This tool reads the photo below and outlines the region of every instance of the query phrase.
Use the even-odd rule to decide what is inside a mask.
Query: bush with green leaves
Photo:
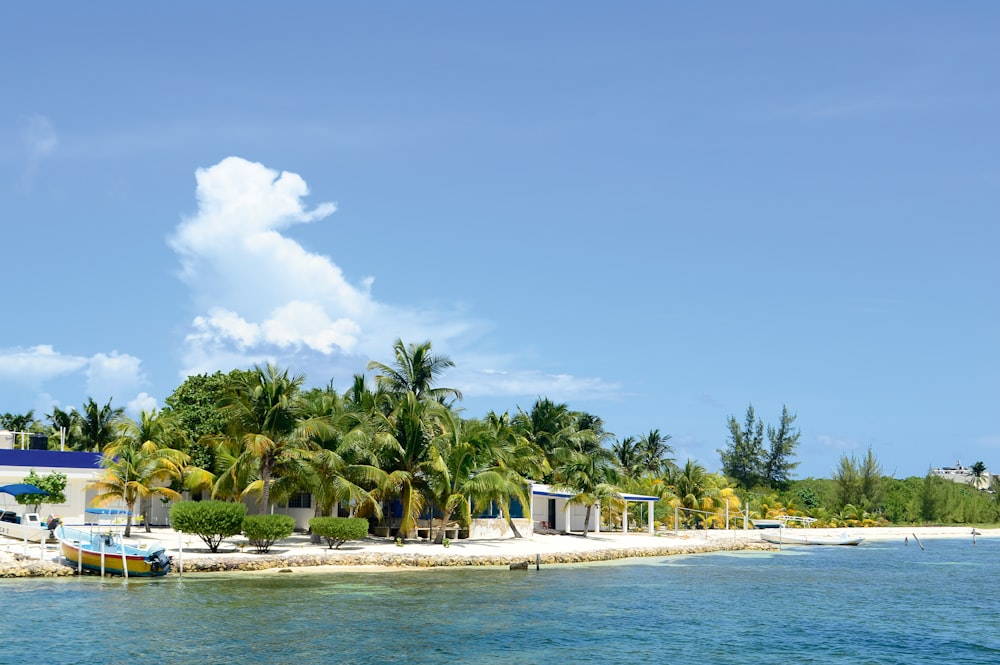
[[[265,515],[250,515],[245,517],[243,521],[243,532],[249,541],[256,549],[257,553],[266,553],[275,542],[288,537],[294,532],[295,522],[292,516],[276,514],[267,514]]]
[[[66,504],[65,490],[67,482],[67,476],[61,472],[52,471],[44,477],[37,474],[33,468],[23,480],[23,483],[34,485],[48,494],[28,494],[16,496],[15,500],[20,504],[30,506],[32,512],[38,513],[42,504]]]
[[[174,530],[197,535],[202,539],[213,553],[217,551],[223,539],[241,533],[247,506],[241,503],[218,501],[183,501],[174,504],[170,510],[171,523]]]
[[[364,518],[336,517],[317,517],[309,520],[310,528],[313,533],[325,539],[331,549],[335,548],[339,549],[341,545],[350,540],[359,540],[366,537],[369,527],[368,520]]]

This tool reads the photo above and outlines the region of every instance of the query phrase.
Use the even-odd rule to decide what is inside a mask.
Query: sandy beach
[[[316,571],[345,567],[356,569],[404,569],[461,566],[508,566],[513,563],[552,565],[640,557],[677,555],[732,550],[769,550],[778,548],[761,540],[761,530],[670,531],[659,535],[608,533],[591,534],[585,538],[579,535],[534,534],[529,539],[455,540],[447,547],[423,541],[407,541],[401,548],[392,540],[372,537],[344,544],[340,549],[329,549],[325,543],[314,544],[308,535],[297,534],[274,545],[268,554],[257,554],[244,538],[236,537],[225,540],[217,553],[211,553],[199,537],[159,527],[148,534],[140,528],[133,531],[132,540],[151,545],[162,544],[174,558],[176,572],[193,573],[280,570]],[[56,546],[50,543],[43,558],[38,544],[27,547],[27,557],[23,544],[16,541],[0,542],[0,576],[17,577],[73,574],[72,569],[56,562]],[[866,542],[927,541],[942,538],[973,540],[972,529],[968,527],[897,527],[874,528],[810,529],[811,534],[862,536]],[[1000,538],[1000,529],[978,529],[976,539]]]

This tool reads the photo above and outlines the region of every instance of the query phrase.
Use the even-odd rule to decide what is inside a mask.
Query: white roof
[[[576,494],[570,490],[560,489],[555,489],[548,485],[539,483],[531,483],[531,495],[548,496],[562,498],[570,498]],[[627,501],[658,501],[659,497],[633,494],[629,493],[621,493],[620,496]]]

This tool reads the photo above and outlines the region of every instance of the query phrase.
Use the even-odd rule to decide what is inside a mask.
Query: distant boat
[[[26,513],[20,516],[11,510],[0,509],[0,536],[4,536],[27,542],[41,542],[49,536],[49,527],[40,517],[37,513]],[[48,496],[47,492],[33,485],[24,483],[17,483],[0,486],[0,494],[7,494],[16,497],[28,495],[41,495]]]
[[[760,529],[766,529],[779,528],[783,526],[783,524],[780,520],[774,519],[755,519],[751,520],[754,527]]]
[[[762,533],[761,537],[763,541],[774,544],[793,545],[805,545],[856,546],[865,539],[861,536],[852,536],[845,534],[838,535],[834,534],[816,534],[810,533],[806,530],[795,530],[795,533],[791,533],[784,529],[780,529],[777,533],[773,532]]]
[[[172,558],[167,555],[162,545],[157,545],[151,548],[124,543],[120,535],[107,524],[99,524],[90,526],[89,530],[71,528],[60,525],[55,532],[60,542],[63,559],[67,565],[100,573],[132,577],[153,577],[166,575],[171,570]],[[127,511],[117,511],[105,509],[96,510],[88,509],[87,513],[97,513],[103,516],[123,514],[127,515]]]

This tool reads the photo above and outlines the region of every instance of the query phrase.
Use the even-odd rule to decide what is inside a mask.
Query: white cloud
[[[38,384],[58,376],[73,373],[79,371],[87,366],[89,360],[85,357],[57,353],[51,345],[39,345],[25,349],[14,349],[0,352],[0,376],[7,380],[33,384]]]
[[[49,393],[49,384],[77,380],[85,384],[86,394],[101,403],[113,398],[119,405],[130,395],[136,395],[141,387],[148,383],[141,367],[141,360],[134,356],[113,351],[109,354],[99,353],[89,357],[61,353],[48,344],[22,349],[0,350],[0,381],[8,399],[17,392],[38,391],[33,403],[37,414],[48,413],[53,405],[62,404]],[[148,397],[142,402],[148,405]]]
[[[138,417],[144,412],[151,412],[159,407],[156,399],[145,392],[141,392],[126,404],[126,409],[127,413],[134,418]]]
[[[229,157],[214,166],[196,171],[198,211],[180,224],[169,243],[181,260],[180,278],[189,286],[195,305],[204,312],[193,320],[186,342],[184,373],[233,368],[219,363],[238,358],[251,359],[300,352],[328,355],[366,356],[388,353],[394,339],[433,339],[437,346],[468,332],[474,323],[455,319],[452,314],[410,310],[376,302],[371,293],[372,278],[366,278],[357,285],[350,284],[330,258],[310,252],[280,232],[294,224],[320,221],[336,211],[333,203],[324,203],[310,209],[301,200],[309,193],[305,181],[295,173],[278,172],[237,157]]]
[[[267,340],[281,347],[300,343],[316,351],[326,354],[330,354],[335,346],[349,352],[355,345],[361,331],[358,323],[346,318],[331,321],[322,307],[313,302],[294,301],[276,309],[273,316],[263,323],[264,336]]]
[[[834,437],[827,435],[818,435],[816,438],[817,442],[822,446],[842,450],[853,450],[860,447],[856,441]]]
[[[145,384],[146,380],[141,368],[141,360],[134,356],[113,352],[109,355],[102,353],[95,354],[89,361],[85,373],[87,394],[101,403],[109,399],[123,399],[124,395],[135,394],[139,387]]]
[[[464,370],[462,364],[456,363],[457,367],[448,374],[447,383],[460,388],[464,395],[471,397],[490,396],[545,396],[558,402],[565,402],[573,400],[613,398],[622,395],[622,385],[607,382],[599,378],[581,377],[565,374],[549,374],[534,370],[499,370],[491,369],[479,370],[473,369],[474,363]]]
[[[309,209],[303,201],[310,191],[300,175],[277,171],[237,157],[227,157],[216,165],[196,171],[198,211],[182,221],[169,241],[180,260],[180,278],[189,288],[198,313],[185,339],[182,376],[273,361],[321,375],[336,369],[338,377],[359,370],[368,359],[387,357],[396,338],[410,343],[431,339],[436,352],[449,354],[464,373],[449,373],[449,384],[471,395],[549,395],[558,399],[604,397],[621,392],[619,386],[594,379],[529,370],[493,372],[476,368],[496,365],[474,354],[464,354],[484,326],[459,311],[432,311],[380,303],[372,296],[373,277],[367,277],[356,284],[349,283],[332,258],[314,253],[280,233],[295,224],[321,222],[337,209],[329,202]]]

